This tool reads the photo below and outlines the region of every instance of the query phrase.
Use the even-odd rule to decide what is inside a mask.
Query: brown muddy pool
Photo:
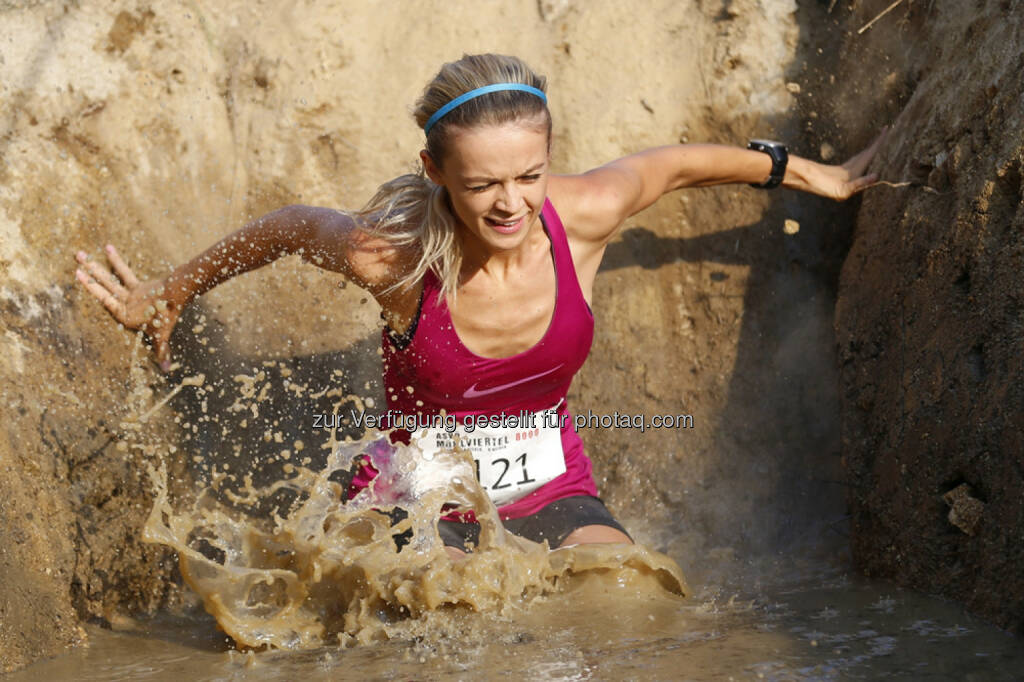
[[[610,575],[592,575],[565,593],[540,598],[523,611],[497,616],[458,611],[434,612],[421,635],[344,649],[331,646],[302,651],[238,652],[208,616],[155,618],[118,632],[90,627],[90,646],[8,676],[8,680],[153,680],[486,679],[500,678],[568,680],[610,679],[663,680],[1021,680],[1024,669],[1024,648],[1021,641],[964,613],[958,606],[887,585],[851,577],[846,570],[821,565],[799,570],[802,576],[771,582],[742,578],[737,585],[702,586],[694,597],[686,600],[626,583]],[[777,575],[793,575],[793,568],[776,565]]]
[[[472,474],[469,456],[455,452],[431,455],[368,433],[362,440],[338,443],[322,468],[294,468],[293,475],[260,489],[249,485],[226,497],[211,486],[189,505],[171,504],[163,471],[150,470],[158,495],[143,536],[177,550],[183,575],[198,598],[190,612],[142,621],[119,621],[116,631],[91,627],[89,646],[8,676],[10,680],[420,679],[657,680],[1020,680],[1024,675],[1024,642],[967,614],[955,604],[857,577],[847,565],[812,560],[799,552],[751,559],[678,558],[693,584],[689,586],[674,558],[639,545],[590,545],[554,550],[507,534]],[[436,535],[436,512],[445,502],[478,510],[480,543],[467,557],[451,558]],[[347,502],[333,475],[351,466],[356,456],[370,456],[380,473],[370,487]],[[296,492],[295,501],[261,522],[249,513],[282,487]],[[382,512],[396,507],[408,512],[398,525]],[[411,540],[399,551],[394,530],[406,530]]]

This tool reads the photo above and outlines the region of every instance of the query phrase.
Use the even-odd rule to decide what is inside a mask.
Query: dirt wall
[[[81,641],[83,619],[116,625],[121,614],[147,612],[179,602],[171,555],[138,541],[138,529],[151,501],[146,466],[166,461],[183,491],[211,469],[274,474],[270,461],[297,439],[315,456],[321,443],[309,427],[312,415],[331,406],[330,391],[375,394],[379,312],[362,292],[310,267],[288,259],[219,287],[191,309],[173,340],[182,369],[166,378],[154,372],[139,349],[73,281],[72,255],[115,242],[144,277],[159,275],[255,216],[290,202],[357,208],[380,182],[410,168],[422,139],[407,113],[419,90],[442,62],[472,51],[518,53],[549,78],[555,126],[555,172],[576,172],[647,146],[682,141],[744,142],[750,136],[791,138],[798,153],[817,155],[790,118],[803,67],[814,51],[791,2],[534,2],[338,3],[118,2],[0,3],[0,302],[3,306],[0,367],[6,438],[1,441],[0,667],[7,670]],[[572,408],[602,414],[693,414],[695,429],[658,434],[605,429],[583,433],[605,498],[638,539],[668,550],[698,577],[704,559],[729,562],[816,540],[844,515],[838,495],[838,431],[831,324],[837,241],[814,203],[739,187],[696,191],[668,199],[631,221],[611,249],[595,289],[597,333],[593,355],[573,387]],[[272,396],[256,420],[231,411],[246,376],[268,382]],[[186,387],[169,405],[152,410],[186,376],[206,375],[204,391]],[[797,235],[782,231],[786,217],[801,222]]]
[[[1016,2],[906,2],[859,35],[856,31],[891,3],[869,2],[842,16],[846,31],[835,107],[844,120],[893,121],[891,141],[875,168],[894,185],[871,190],[863,200],[851,249],[843,268],[836,314],[836,332],[840,358],[843,456],[849,479],[854,559],[865,572],[959,600],[1007,628],[1024,632],[1024,305],[1024,215],[1022,175],[1024,149],[1024,14]]]

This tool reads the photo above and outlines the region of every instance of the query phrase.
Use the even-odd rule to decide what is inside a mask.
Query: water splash
[[[240,491],[222,490],[216,477],[187,510],[175,511],[169,499],[164,469],[150,471],[158,495],[144,530],[144,540],[170,546],[178,552],[182,574],[224,631],[238,643],[252,647],[309,648],[332,642],[349,645],[409,635],[428,614],[453,607],[492,614],[526,607],[534,598],[566,589],[579,575],[614,574],[605,579],[681,595],[690,592],[676,563],[666,556],[642,547],[626,545],[589,545],[553,550],[506,532],[492,503],[476,482],[471,458],[464,452],[443,452],[426,459],[417,447],[391,443],[387,436],[373,431],[357,441],[337,443],[320,471],[296,466],[291,477],[257,490],[247,479]],[[436,525],[442,506],[474,510],[481,527],[479,545],[462,559],[450,557],[439,537]],[[362,455],[368,457],[379,472],[370,487],[349,500],[342,479]],[[294,497],[287,510],[277,509],[268,520],[252,513],[285,489]],[[408,543],[398,550],[394,536],[408,533]],[[395,510],[406,512],[396,523]]]

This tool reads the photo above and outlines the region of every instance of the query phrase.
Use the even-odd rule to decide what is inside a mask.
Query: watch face
[[[750,140],[750,146],[757,145],[757,149],[764,150],[778,148],[785,149],[785,145],[777,141],[758,139]]]

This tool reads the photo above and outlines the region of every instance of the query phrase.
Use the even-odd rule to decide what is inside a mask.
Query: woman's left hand
[[[794,177],[791,182],[788,172],[785,186],[840,201],[845,200],[875,183],[879,179],[876,174],[864,174],[877,152],[885,142],[889,131],[887,127],[868,147],[841,165],[827,165],[795,157],[791,159],[789,169]]]

